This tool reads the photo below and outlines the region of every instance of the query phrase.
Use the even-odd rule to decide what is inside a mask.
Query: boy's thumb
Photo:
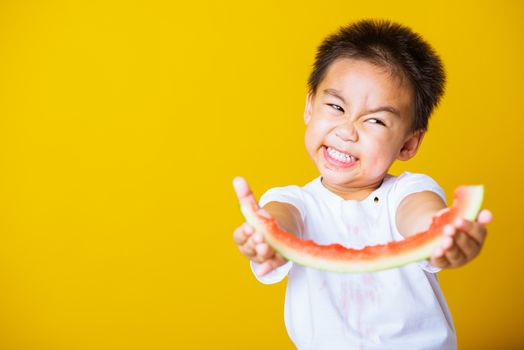
[[[252,192],[246,180],[242,177],[239,176],[234,178],[233,182],[233,186],[235,190],[236,194],[241,205],[241,207],[249,208],[249,211],[253,211],[253,214],[260,208],[257,201]]]

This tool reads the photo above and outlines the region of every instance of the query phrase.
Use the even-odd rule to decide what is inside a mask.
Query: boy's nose
[[[353,123],[351,122],[346,121],[338,125],[335,131],[335,133],[338,137],[344,141],[350,141],[354,142],[358,140],[358,134],[355,127]]]

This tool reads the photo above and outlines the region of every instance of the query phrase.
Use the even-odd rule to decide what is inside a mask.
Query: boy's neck
[[[368,185],[369,186],[354,188],[350,188],[339,186],[334,186],[323,182],[323,178],[321,177],[320,181],[323,186],[328,190],[333,193],[345,200],[354,200],[361,201],[365,199],[374,191],[381,186],[384,180],[382,178],[379,182]]]

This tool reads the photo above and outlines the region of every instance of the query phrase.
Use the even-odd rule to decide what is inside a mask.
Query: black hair
[[[339,28],[338,32],[327,37],[318,48],[312,70],[308,80],[309,91],[315,94],[330,65],[338,58],[346,58],[361,59],[380,66],[388,68],[400,78],[407,78],[413,88],[414,96],[414,119],[412,125],[412,131],[427,130],[429,118],[433,110],[438,104],[443,94],[446,77],[441,59],[432,48],[421,36],[405,26],[385,20],[365,19]]]

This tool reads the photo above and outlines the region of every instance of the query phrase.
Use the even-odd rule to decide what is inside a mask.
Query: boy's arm
[[[263,276],[280,266],[284,265],[287,261],[277,253],[265,242],[261,233],[255,231],[249,224],[244,223],[234,231],[234,240],[242,254],[252,261],[260,265],[257,270],[258,275]],[[287,203],[273,201],[268,203],[264,207],[259,209],[259,213],[263,215],[268,215],[274,218],[282,229],[290,233],[300,236],[302,235],[304,226],[299,210],[292,205]],[[256,202],[253,194],[246,181],[242,178],[236,178],[234,182],[235,191],[239,199],[246,197],[251,197]]]
[[[304,226],[300,213],[296,207],[288,203],[287,203],[273,201],[266,204],[263,208],[265,210],[276,220],[280,228],[287,232],[295,235],[298,237],[302,237]]]
[[[447,236],[441,248],[435,250],[430,258],[430,263],[434,266],[441,268],[449,268],[462,266],[477,256],[481,249],[485,239],[487,232],[485,225],[492,221],[492,214],[487,209],[480,212],[476,221],[471,221],[459,219],[451,225],[447,225],[443,230]],[[407,196],[399,205],[396,215],[396,222],[399,232],[405,237],[426,230],[431,223],[432,217],[440,211],[446,208],[446,204],[436,193],[429,191],[422,191]]]

